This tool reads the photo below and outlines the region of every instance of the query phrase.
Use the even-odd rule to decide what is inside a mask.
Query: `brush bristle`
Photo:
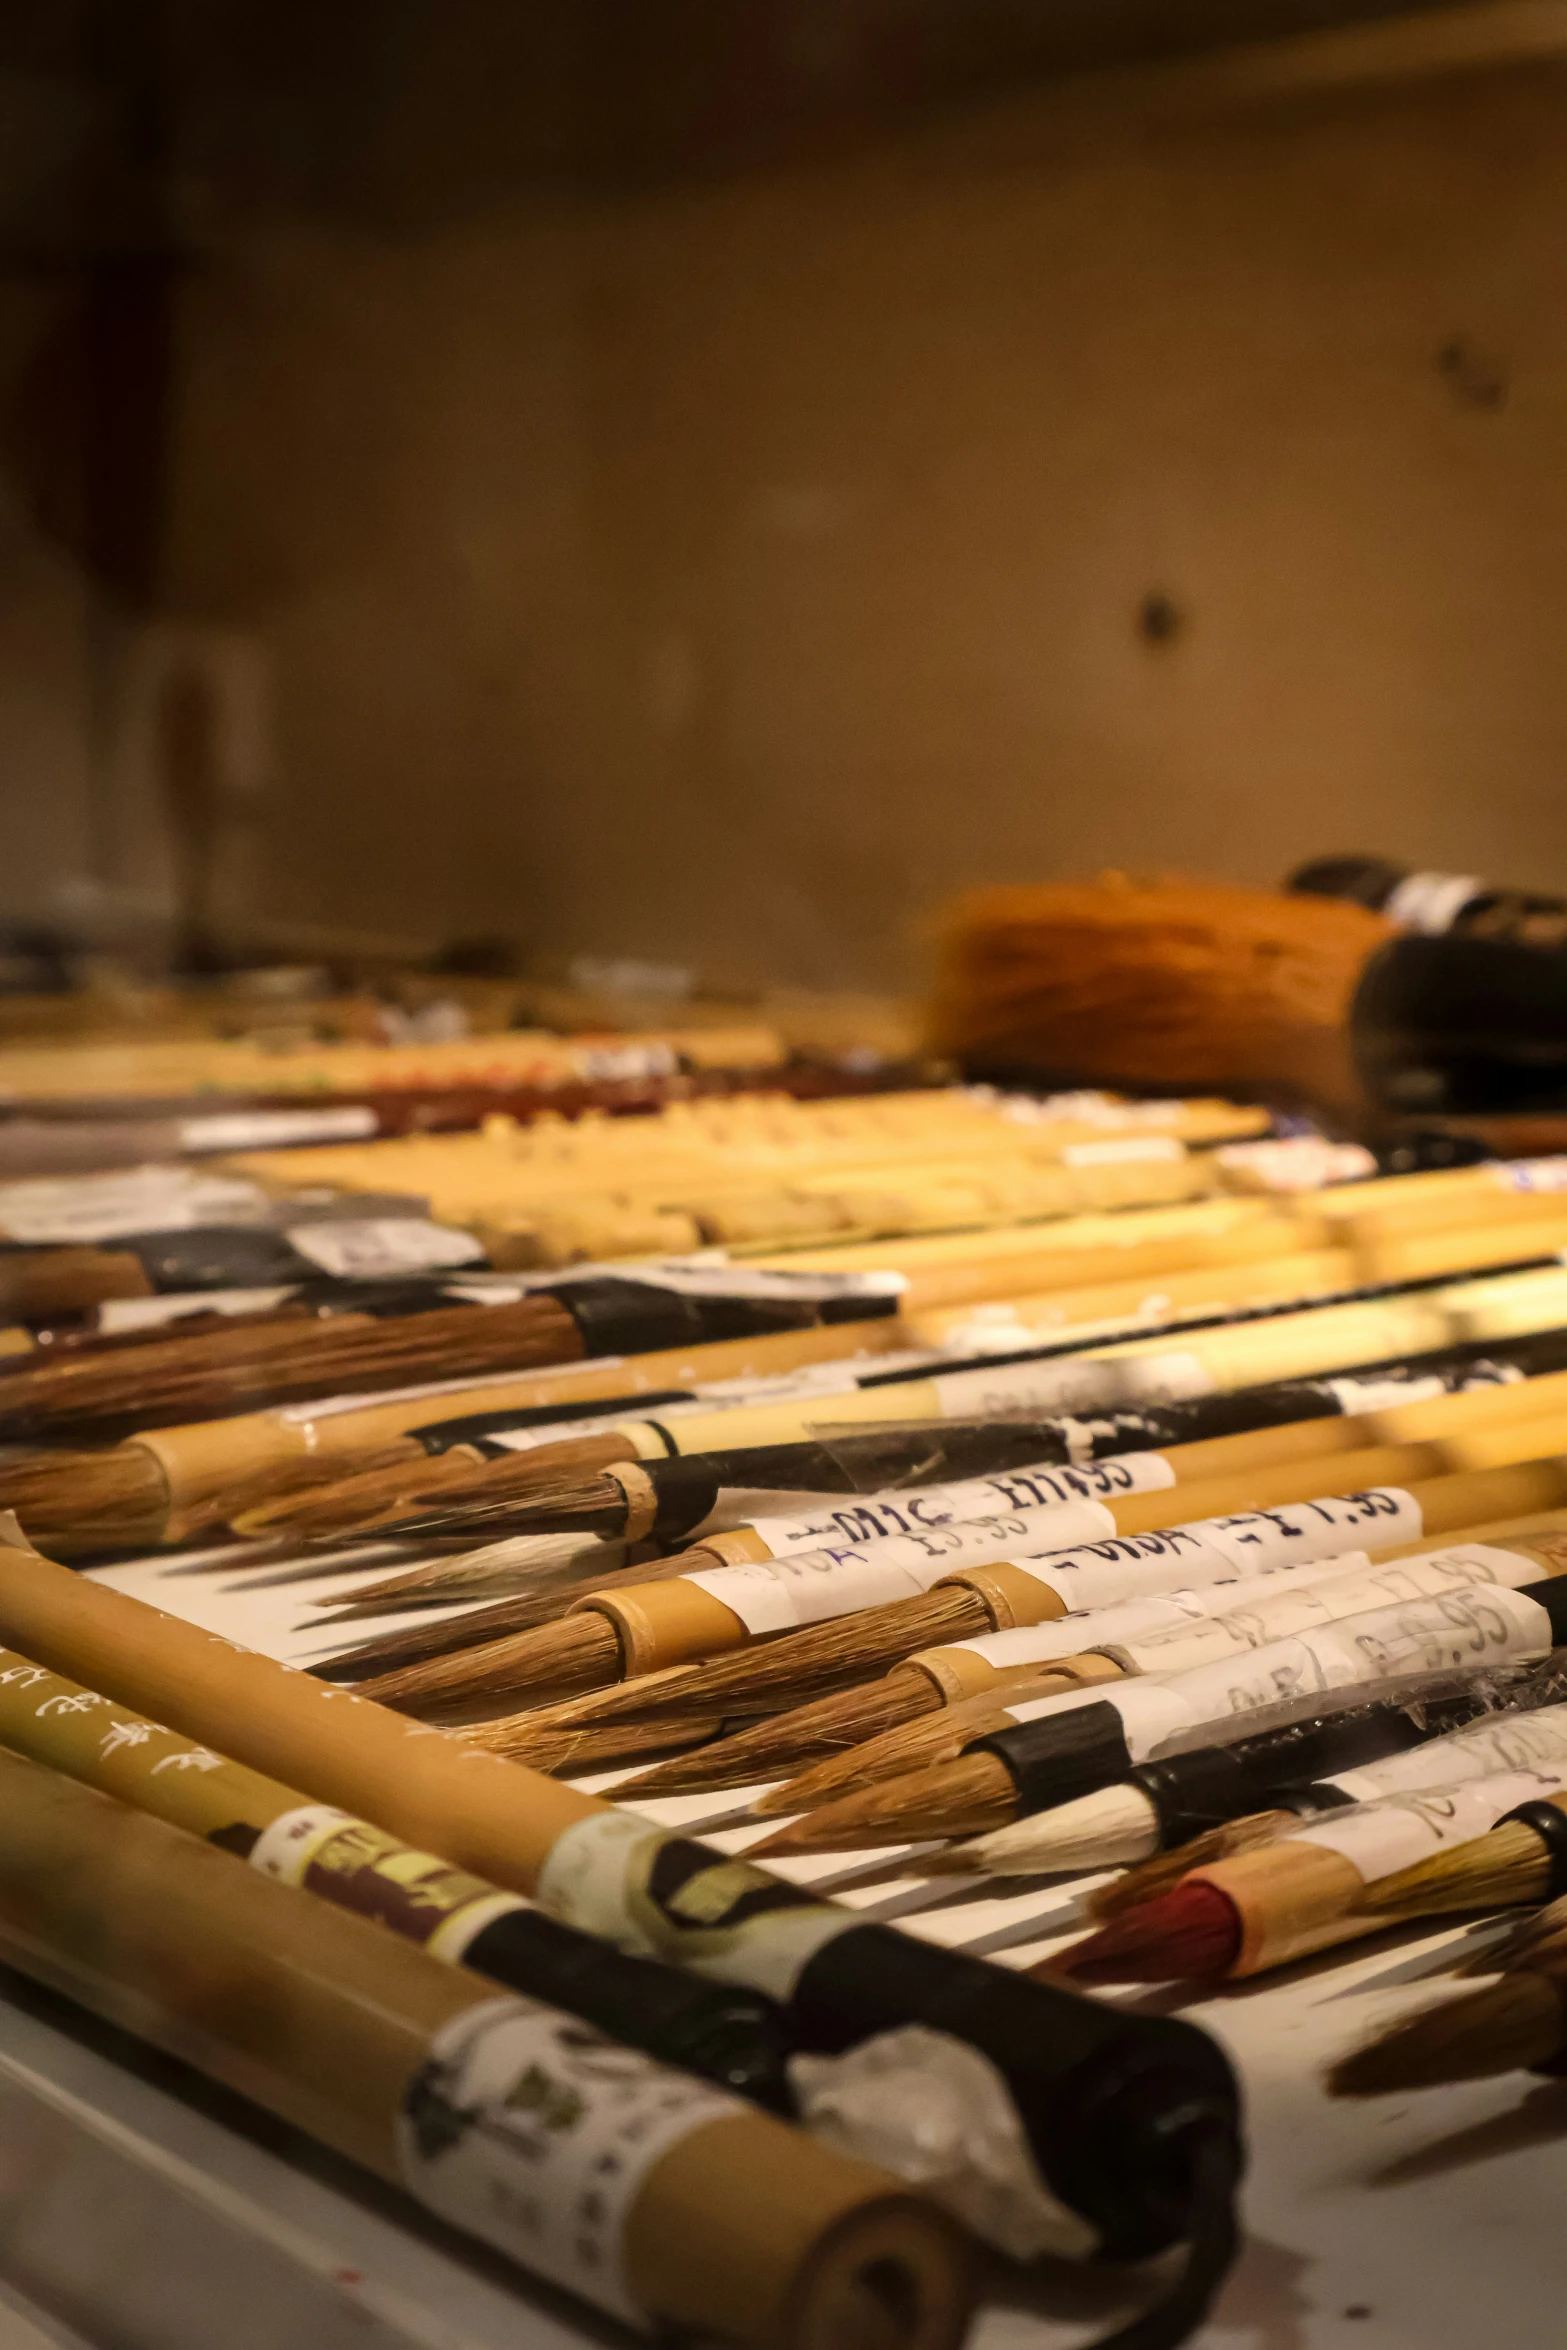
[[[95,1452],[38,1454],[0,1467],[0,1507],[14,1510],[26,1534],[42,1547],[70,1555],[93,1549],[162,1541],[169,1507],[168,1481],[153,1455],[140,1447],[124,1446]]]
[[[438,1309],[378,1322],[347,1314],[268,1327],[233,1329],[151,1342],[124,1355],[84,1356],[0,1377],[0,1432],[22,1436],[52,1428],[132,1422],[144,1427],[226,1415],[256,1406],[494,1370],[509,1371],[582,1358],[582,1337],[568,1311],[544,1295],[508,1305]]]
[[[477,1550],[425,1561],[417,1567],[341,1596],[325,1595],[315,1604],[334,1613],[322,1619],[334,1624],[395,1609],[472,1598],[498,1599],[548,1591],[570,1580],[578,1591],[587,1580],[617,1571],[624,1562],[626,1546],[586,1533],[524,1535]]]
[[[694,1745],[712,1737],[719,1725],[711,1718],[672,1717],[655,1725],[636,1723],[608,1725],[601,1729],[553,1726],[536,1715],[526,1714],[467,1726],[457,1733],[466,1742],[551,1775],[600,1768],[655,1750]]]
[[[702,1680],[688,1692],[693,1707],[732,1715],[802,1704],[808,1699],[879,1676],[914,1650],[937,1639],[987,1629],[988,1619],[983,1603],[968,1590],[957,1587],[823,1622],[759,1643],[700,1667]],[[605,1698],[599,1718],[615,1718],[675,1703],[673,1696],[642,1695],[634,1684]]]
[[[324,1539],[358,1532],[457,1472],[446,1468],[447,1456],[433,1459],[417,1446],[411,1459],[404,1453],[395,1461],[355,1467],[351,1472],[234,1511],[231,1518],[236,1530],[252,1538],[287,1532],[304,1539]]]
[[[1006,1823],[1015,1807],[1015,1789],[1005,1766],[989,1755],[974,1755],[929,1771],[916,1772],[820,1809],[792,1822],[748,1850],[748,1858],[868,1849],[887,1844],[983,1834]]]
[[[1106,1920],[1148,1902],[1168,1891],[1193,1869],[1242,1854],[1272,1842],[1300,1824],[1293,1812],[1264,1812],[1222,1824],[1168,1851],[1125,1870],[1120,1876],[1086,1896],[1085,1906],[1092,1916]]]
[[[922,1767],[944,1756],[955,1709],[943,1707],[896,1721],[797,1774],[756,1802],[758,1816],[787,1816],[837,1800],[868,1786]],[[821,1702],[822,1708],[865,1697],[869,1692],[857,1689]],[[878,1692],[887,1686],[885,1679],[869,1685]],[[796,1709],[802,1717],[808,1708]]]
[[[1203,1980],[1223,1977],[1240,1957],[1242,1924],[1230,1899],[1217,1887],[1201,1882],[1183,1884],[1125,1914],[1046,1964],[1044,1972],[1069,1974],[1075,1981],[1094,1984]]]
[[[717,1741],[699,1756],[679,1757],[621,1788],[622,1795],[689,1792],[744,1786],[775,1777],[822,1748],[856,1743],[838,1729],[831,1709],[847,1706],[849,1710],[838,1717],[868,1741],[876,1730],[903,1724],[910,1704],[908,1692],[882,1681],[776,1716]],[[799,1802],[771,1805],[773,1813],[789,1814],[802,1808]],[[770,1806],[763,1797],[754,1808],[762,1815]],[[819,1726],[824,1717],[830,1727],[825,1731]]]
[[[1338,2061],[1326,2075],[1330,2096],[1359,2099],[1490,2076],[1547,2063],[1561,2051],[1567,2019],[1558,1983],[1537,1974],[1519,1974],[1428,2008],[1395,2025]]]
[[[357,1694],[423,1719],[480,1711],[486,1704],[562,1698],[618,1677],[622,1652],[615,1628],[603,1615],[589,1611],[453,1656],[413,1666],[360,1683]]]
[[[1531,1966],[1542,1972],[1567,1973],[1567,1902],[1560,1901],[1511,1921],[1507,1932],[1487,1943],[1481,1950],[1453,1965],[1454,1975],[1480,1976],[1507,1972],[1519,1966]]]
[[[1419,1863],[1367,1885],[1356,1906],[1381,1917],[1398,1919],[1482,1909],[1515,1907],[1539,1901],[1549,1888],[1550,1866],[1540,1837],[1525,1825],[1514,1822],[1497,1827],[1484,1836],[1439,1852]]]
[[[627,1454],[628,1440],[613,1434],[565,1440],[477,1462],[464,1453],[459,1471],[432,1493],[428,1507],[410,1508],[393,1522],[398,1532],[416,1536],[437,1533],[509,1533],[545,1530],[529,1515],[540,1496],[553,1510],[558,1496],[584,1493],[588,1473]],[[618,1531],[624,1519],[624,1493],[605,1482],[603,1495],[593,1506]]]

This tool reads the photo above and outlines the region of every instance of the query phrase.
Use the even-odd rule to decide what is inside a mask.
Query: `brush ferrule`
[[[1542,1902],[1558,1900],[1567,1890],[1567,1813],[1550,1800],[1533,1800],[1523,1803],[1504,1815],[1497,1825],[1504,1826],[1515,1823],[1528,1829],[1542,1844],[1548,1871],[1547,1882],[1539,1897]]]
[[[962,1749],[965,1756],[985,1753],[1000,1762],[1014,1781],[1019,1816],[1090,1794],[1127,1776],[1131,1765],[1122,1717],[1111,1705],[1092,1702],[1030,1723],[1017,1724],[979,1739]]]
[[[620,1490],[625,1499],[625,1519],[621,1536],[628,1544],[642,1541],[653,1531],[659,1512],[659,1493],[653,1481],[644,1470],[631,1462],[607,1466],[603,1473],[606,1479]]]

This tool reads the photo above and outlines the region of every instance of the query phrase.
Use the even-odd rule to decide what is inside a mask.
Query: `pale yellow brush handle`
[[[975,1303],[1004,1305],[1024,1326],[1038,1331],[1186,1312],[1223,1312],[1266,1302],[1287,1303],[1358,1286],[1353,1256],[1348,1250],[1333,1249],[1169,1273],[1110,1283],[1064,1286],[1005,1298],[989,1287],[983,1300],[925,1311],[906,1309],[903,1319],[917,1343],[939,1345],[972,1318]]]

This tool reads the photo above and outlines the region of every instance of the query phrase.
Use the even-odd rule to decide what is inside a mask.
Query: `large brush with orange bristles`
[[[1110,873],[1089,882],[973,890],[948,908],[940,929],[938,980],[928,1017],[933,1046],[971,1070],[1172,1088],[1194,1083],[1243,1094],[1288,1085],[1336,1105],[1358,1100],[1345,1037],[1350,1003],[1366,961],[1397,932],[1383,917],[1348,903],[1178,879],[1142,882]]]

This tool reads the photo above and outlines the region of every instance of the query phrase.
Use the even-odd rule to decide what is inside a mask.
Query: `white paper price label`
[[[1567,1765],[1548,1765],[1508,1771],[1462,1783],[1401,1793],[1331,1818],[1290,1838],[1291,1842],[1312,1843],[1346,1858],[1368,1884],[1411,1866],[1437,1851],[1483,1836],[1519,1804],[1553,1797],[1567,1787]]]
[[[384,1278],[412,1272],[468,1265],[483,1259],[484,1251],[472,1235],[414,1217],[326,1220],[288,1227],[285,1237],[298,1253],[330,1275],[343,1278]]]
[[[1120,1496],[1169,1488],[1175,1483],[1173,1467],[1161,1456],[1149,1452],[1085,1465],[1044,1468],[895,1492],[832,1498],[805,1516],[762,1515],[750,1520],[751,1531],[767,1543],[773,1557],[821,1543],[862,1542],[1008,1514],[1024,1514],[1080,1500],[1111,1501]]]
[[[1322,1783],[1357,1803],[1424,1787],[1443,1786],[1506,1771],[1567,1765],[1567,1703],[1523,1713],[1500,1713],[1409,1751],[1335,1775]]]
[[[585,2023],[523,2000],[507,1997],[469,2008],[437,2033],[406,2097],[397,2130],[400,2167],[407,2187],[425,2206],[542,2276],[635,2326],[646,2327],[649,2318],[633,2298],[625,2271],[623,2231],[653,2163],[693,2131],[748,2110],[739,2100],[607,2040]]]
[[[1000,1560],[1010,1562],[1030,1539],[1041,1540],[1040,1523],[1047,1518],[1069,1540],[1113,1525],[1109,1511],[1100,1503],[1085,1501],[1054,1505],[1051,1509],[879,1539],[862,1545],[823,1546],[751,1565],[698,1571],[680,1578],[695,1583],[732,1610],[752,1633],[779,1631],[919,1595],[956,1569]]]

